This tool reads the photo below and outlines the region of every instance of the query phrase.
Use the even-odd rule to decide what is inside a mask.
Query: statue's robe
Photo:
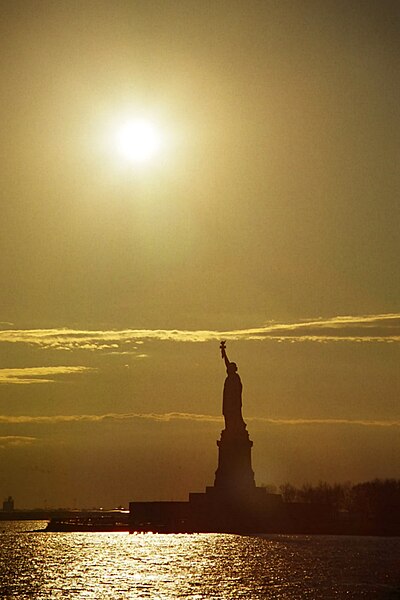
[[[239,375],[236,373],[229,373],[225,380],[223,394],[223,415],[225,419],[225,425],[226,429],[241,429],[245,426],[242,415],[242,384]]]

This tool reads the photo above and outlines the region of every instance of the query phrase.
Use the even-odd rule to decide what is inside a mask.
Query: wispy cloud
[[[307,341],[318,342],[369,342],[392,343],[400,341],[400,313],[354,316],[337,316],[329,318],[318,318],[289,323],[269,322],[259,327],[224,331],[202,330],[129,329],[117,330],[78,330],[65,328],[57,329],[6,329],[0,330],[0,343],[21,343],[43,348],[70,351],[76,350],[101,351],[111,354],[139,353],[137,346],[145,341],[200,342],[214,341],[222,339],[233,340],[265,340],[301,342]]]
[[[350,419],[328,418],[309,418],[311,419],[301,418],[288,419],[276,418],[250,417],[246,421],[264,423],[273,425],[294,426],[308,425],[347,426],[378,427],[400,427],[400,420],[382,420],[374,419],[370,420],[366,419]]]
[[[121,421],[144,420],[159,422],[188,421],[195,422],[209,422],[222,424],[222,417],[215,415],[211,415],[190,413],[170,412],[172,413],[118,413],[67,415],[37,416],[26,416],[0,415],[0,424],[47,424],[70,423],[99,423],[113,421],[117,422]],[[319,425],[324,426],[340,426],[385,427],[400,427],[400,420],[354,419],[322,418],[278,418],[256,417],[247,417],[246,421],[254,423],[259,423],[268,425],[289,426]]]
[[[95,370],[92,368],[81,366],[54,366],[50,367],[38,367],[16,368],[10,368],[0,369],[0,384],[26,384],[49,383],[57,381],[53,378],[61,375],[65,375],[81,373]]]
[[[222,422],[222,417],[210,415],[171,412],[173,413],[116,413],[96,414],[64,415],[38,416],[26,416],[0,415],[0,424],[42,424],[75,423],[86,422],[93,423],[99,423],[107,421],[146,420],[165,422],[180,420],[188,421],[207,422]]]
[[[37,438],[29,436],[18,436],[12,435],[10,436],[0,436],[0,449],[4,449],[10,447],[14,447],[30,445],[36,442]]]

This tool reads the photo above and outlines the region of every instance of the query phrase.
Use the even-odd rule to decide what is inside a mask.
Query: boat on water
[[[44,531],[51,532],[110,532],[129,531],[128,518],[120,515],[116,516],[110,515],[101,515],[97,516],[92,516],[84,517],[80,516],[64,518],[60,517],[52,517],[46,527]]]

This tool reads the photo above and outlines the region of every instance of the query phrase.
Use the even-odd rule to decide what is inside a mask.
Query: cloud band
[[[68,415],[36,416],[26,416],[0,415],[0,424],[46,424],[51,425],[61,423],[100,423],[109,421],[113,421],[117,422],[121,421],[144,420],[160,422],[186,421],[197,422],[201,422],[222,423],[222,417],[214,415],[172,412],[170,413],[119,413]],[[309,418],[278,418],[256,417],[247,417],[246,421],[254,423],[283,426],[295,426],[312,425],[329,426],[333,425],[348,426],[377,427],[387,427],[396,428],[400,427],[400,420],[339,419]]]
[[[42,348],[70,351],[76,350],[101,351],[114,354],[125,353],[135,345],[148,341],[190,342],[194,343],[221,340],[265,340],[301,342],[369,342],[392,343],[400,342],[400,313],[353,316],[340,316],[305,320],[293,323],[281,323],[271,322],[259,327],[226,331],[198,330],[127,329],[121,330],[78,330],[65,328],[55,329],[32,329],[28,330],[12,329],[0,329],[0,343],[17,343],[26,344]]]
[[[45,383],[51,383],[55,381],[54,377],[57,376],[81,373],[94,370],[93,368],[81,366],[54,366],[52,367],[36,367],[16,368],[0,369],[0,384],[22,384]]]

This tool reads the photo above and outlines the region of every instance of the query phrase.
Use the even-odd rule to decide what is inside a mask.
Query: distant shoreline
[[[222,533],[229,533],[241,535],[324,535],[357,536],[392,537],[400,537],[400,531],[397,527],[391,531],[378,525],[373,523],[337,522],[333,522],[320,527],[318,525],[299,528],[287,528],[271,527],[268,531],[250,532],[243,531],[219,532]],[[0,511],[0,522],[11,521],[48,521],[53,518],[78,518],[87,519],[93,517],[104,516],[127,515],[127,511],[109,510],[99,511],[93,510],[17,510],[10,512]],[[157,531],[155,527],[154,533],[197,533],[194,531],[183,531],[161,530]],[[204,531],[203,533],[213,533]]]

